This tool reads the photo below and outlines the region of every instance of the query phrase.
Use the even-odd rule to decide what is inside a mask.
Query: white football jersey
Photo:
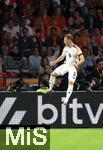
[[[66,66],[74,66],[78,63],[79,59],[79,55],[83,53],[82,52],[78,46],[76,45],[75,45],[71,47],[65,46],[62,53],[62,56],[65,56],[66,59],[64,63],[68,65]]]

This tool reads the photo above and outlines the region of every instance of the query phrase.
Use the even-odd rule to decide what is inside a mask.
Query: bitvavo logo
[[[95,113],[94,110],[90,104],[91,103],[83,103],[83,104],[79,102],[77,98],[73,99],[72,100],[67,107],[62,104],[62,102],[60,106],[60,103],[58,104],[60,108],[61,107],[58,111],[58,108],[52,104],[49,103],[43,104],[43,99],[42,95],[39,95],[37,98],[37,117],[36,115],[37,120],[37,124],[40,125],[42,124],[49,125],[55,124],[59,117],[60,123],[60,125],[64,125],[68,124],[68,118],[70,118],[70,117],[67,112],[69,109],[72,112],[71,115],[73,123],[78,125],[82,125],[84,122],[84,116],[80,118],[80,114],[79,111],[84,111],[85,109],[86,116],[88,116],[91,123],[95,125],[99,123],[98,122],[102,114],[103,110],[103,103],[99,103],[98,107],[96,108],[95,109]],[[8,115],[10,111],[14,106],[13,106],[16,101],[17,98],[15,97],[6,97],[3,102],[1,106],[0,107],[0,124],[3,124],[3,122]],[[17,125],[21,124],[21,122],[26,116],[27,112],[26,108],[25,110],[15,110],[15,112],[12,116],[9,122],[10,125],[16,124]],[[47,113],[48,111],[48,110],[52,112],[52,117],[51,115],[49,119],[47,119],[46,115],[44,116],[43,112],[46,110]],[[64,98],[65,97],[61,97],[61,102]],[[35,117],[35,112],[34,115]],[[47,115],[48,117],[48,112]],[[56,104],[57,106],[57,103]]]
[[[92,124],[98,124],[98,122],[103,110],[103,103],[100,103],[94,115],[94,110],[93,112],[92,108],[89,103],[83,103],[85,104],[79,103],[78,104],[78,100],[77,98],[73,99],[72,98],[72,103],[69,104],[68,107],[64,106],[65,105],[61,103],[61,111],[62,112],[58,112],[58,109],[52,104],[42,104],[43,101],[42,96],[38,96],[38,124],[44,124],[48,125],[53,124],[57,121],[58,117],[60,117],[58,114],[60,113],[61,115],[61,125],[66,125],[67,123],[67,116],[68,118],[66,111],[67,113],[67,109],[71,109],[72,111],[72,119],[74,124],[82,125],[83,123],[83,118],[79,119],[78,114],[78,112],[81,108],[81,110],[84,109],[86,110],[88,117],[89,117]],[[45,109],[49,109],[51,110],[53,115],[51,115],[53,116],[49,119],[44,118],[43,114],[44,110],[47,110]],[[63,97],[62,96],[61,101],[65,98]]]

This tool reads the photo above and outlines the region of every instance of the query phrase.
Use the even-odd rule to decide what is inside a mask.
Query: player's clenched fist
[[[51,63],[50,61],[50,66],[54,66],[55,64],[55,62],[53,60]]]

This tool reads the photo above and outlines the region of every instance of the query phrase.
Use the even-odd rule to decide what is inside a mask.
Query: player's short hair
[[[71,34],[67,34],[64,36],[68,39],[73,40],[73,36]]]

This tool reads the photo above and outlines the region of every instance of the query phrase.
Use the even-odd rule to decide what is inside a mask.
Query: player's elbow
[[[80,61],[82,64],[85,60],[84,56],[82,55],[81,54]]]
[[[82,62],[86,61],[85,60],[84,55],[82,58]]]

